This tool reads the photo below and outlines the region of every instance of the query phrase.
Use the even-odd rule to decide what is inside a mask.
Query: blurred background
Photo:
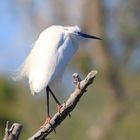
[[[35,133],[44,122],[46,115],[46,100],[45,93],[34,98],[30,93],[29,88],[26,83],[13,82],[11,77],[20,66],[31,49],[33,43],[41,32],[43,30],[51,25],[78,25],[83,32],[101,37],[103,41],[86,40],[82,42],[79,50],[70,63],[65,73],[64,78],[65,83],[60,93],[57,93],[57,96],[62,102],[66,100],[70,92],[74,89],[71,76],[72,73],[79,72],[83,78],[90,70],[94,69],[98,70],[98,74],[93,85],[88,89],[88,93],[83,97],[77,107],[72,113],[72,119],[67,118],[57,129],[57,134],[52,133],[49,137],[59,140],[113,140],[136,140],[140,139],[140,55],[140,1],[138,0],[84,0],[73,0],[69,1],[63,0],[15,0],[11,1],[7,0],[1,0],[0,9],[0,139],[3,139],[5,125],[7,120],[11,122],[19,122],[23,124],[23,128],[20,139],[25,140]],[[56,110],[56,106],[52,100],[51,105],[52,115]]]

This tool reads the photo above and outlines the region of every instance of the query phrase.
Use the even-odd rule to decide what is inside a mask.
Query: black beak
[[[94,36],[86,34],[81,32],[77,32],[79,35],[85,38],[89,38],[93,39],[102,40],[101,38]]]

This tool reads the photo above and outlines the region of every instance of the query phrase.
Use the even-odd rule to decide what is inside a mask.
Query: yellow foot
[[[61,111],[60,111],[62,107],[62,105],[57,105],[57,110],[61,115]]]
[[[48,124],[50,124],[51,126],[50,120],[51,122],[51,117],[46,117],[46,119],[43,125],[39,127],[42,128]]]

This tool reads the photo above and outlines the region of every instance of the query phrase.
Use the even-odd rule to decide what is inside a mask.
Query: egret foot
[[[60,109],[61,111],[62,106],[63,105],[59,104],[57,106],[57,113],[58,111],[60,115],[61,114]]]
[[[41,128],[45,127],[48,123],[49,124],[51,125],[50,120],[51,122],[51,117],[46,117],[46,119],[43,125],[39,127]]]
[[[44,123],[40,128],[42,128],[46,126],[48,123],[52,128],[55,133],[56,133],[55,127],[54,129],[52,125],[50,122],[52,118],[51,117],[47,117]]]

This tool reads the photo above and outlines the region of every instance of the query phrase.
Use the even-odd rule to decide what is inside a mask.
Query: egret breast
[[[59,78],[60,80],[61,78],[62,77],[67,65],[68,65],[68,64],[70,60],[77,50],[78,49],[73,46],[73,43],[70,37],[66,38],[62,45],[59,47],[56,53],[56,60],[55,58],[56,62],[55,62],[56,64],[55,69],[50,81],[50,84],[52,84],[52,86],[55,82],[56,80],[58,83]]]

